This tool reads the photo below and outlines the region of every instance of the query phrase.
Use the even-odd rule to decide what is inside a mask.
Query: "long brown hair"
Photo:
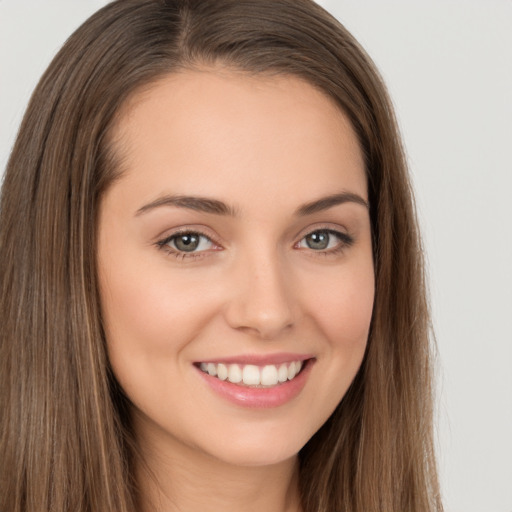
[[[441,510],[433,446],[432,421],[431,351],[421,248],[406,165],[393,112],[386,90],[371,60],[343,26],[311,0],[119,0],[98,11],[72,35],[50,65],[33,94],[6,169],[0,205],[0,427],[0,510],[14,512],[135,511],[137,490],[130,468],[133,442],[126,414],[126,401],[110,373],[101,321],[96,275],[96,217],[102,193],[119,174],[119,161],[112,135],[122,104],[140,88],[176,70],[220,63],[249,73],[286,74],[301,77],[334,99],[353,124],[366,160],[375,258],[376,296],[367,352],[357,377],[333,415],[300,452],[302,504],[305,512],[432,512]]]

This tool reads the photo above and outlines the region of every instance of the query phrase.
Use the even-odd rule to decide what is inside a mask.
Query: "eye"
[[[349,235],[334,230],[323,229],[319,230],[316,230],[310,233],[300,240],[296,247],[300,248],[311,249],[315,251],[330,252],[334,252],[338,249],[341,249],[352,244],[354,240]]]
[[[166,248],[172,252],[183,253],[194,253],[206,251],[216,247],[212,240],[205,235],[197,232],[187,231],[174,234],[157,243],[162,248]]]

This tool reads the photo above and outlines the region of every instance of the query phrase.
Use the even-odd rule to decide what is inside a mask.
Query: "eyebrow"
[[[363,206],[367,209],[369,209],[369,204],[364,198],[354,193],[348,192],[343,192],[324,197],[314,201],[305,204],[299,207],[296,211],[296,215],[301,216],[310,215],[344,203],[355,203]]]
[[[179,195],[165,195],[143,206],[137,210],[136,216],[138,216],[160,207],[167,206],[172,206],[211,214],[237,217],[237,209],[219,200],[203,197]],[[295,212],[295,216],[307,216],[330,208],[338,205],[351,202],[361,205],[369,210],[369,205],[367,201],[360,196],[356,194],[348,192],[343,192],[324,197],[300,206]]]
[[[178,195],[166,195],[151,202],[143,206],[137,211],[136,216],[140,215],[156,208],[164,206],[172,206],[180,208],[190,209],[196,211],[219,215],[236,216],[236,210],[225,203],[219,200],[201,197]]]

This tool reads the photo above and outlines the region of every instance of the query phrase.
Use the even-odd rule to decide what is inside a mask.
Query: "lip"
[[[267,355],[250,354],[213,359],[207,359],[195,362],[195,364],[204,363],[212,363],[237,364],[244,365],[251,364],[256,366],[275,365],[296,361],[304,361],[315,358],[310,354],[280,353],[275,354],[265,354]]]
[[[268,388],[260,388],[243,386],[226,381],[223,381],[202,371],[196,365],[195,367],[198,374],[214,393],[236,405],[243,407],[264,409],[278,407],[288,403],[298,395],[304,387],[310,374],[312,368],[316,360],[311,358],[293,355],[294,359],[272,359],[267,356],[261,358],[256,356],[257,361],[251,356],[244,358],[238,358],[204,361],[202,362],[224,362],[232,364],[276,364],[293,361],[305,361],[304,365],[300,373],[293,379],[284,383]],[[268,362],[275,360],[279,362]]]

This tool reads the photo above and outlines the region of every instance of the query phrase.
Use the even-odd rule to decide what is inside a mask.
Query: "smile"
[[[270,364],[263,366],[259,366],[251,364],[233,364],[215,363],[211,362],[207,363],[200,363],[199,368],[203,372],[222,381],[225,381],[242,386],[261,387],[263,388],[276,386],[292,380],[299,374],[303,366],[303,361],[293,361],[276,365]]]
[[[282,406],[290,402],[300,394],[309,378],[316,359],[311,355],[285,354],[275,354],[271,356],[245,356],[229,358],[221,362],[212,360],[194,363],[198,375],[201,379],[214,394],[240,407],[249,408],[266,409]]]

